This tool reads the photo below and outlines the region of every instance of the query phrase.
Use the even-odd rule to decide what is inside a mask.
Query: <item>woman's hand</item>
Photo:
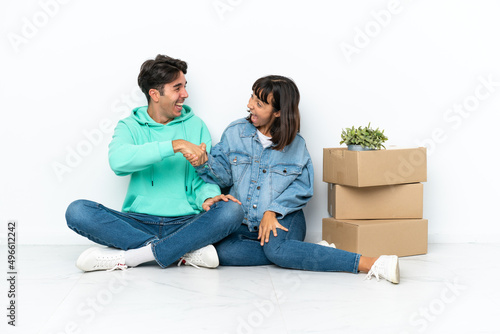
[[[196,145],[188,141],[182,140],[174,140],[172,143],[173,148],[175,153],[181,152],[186,159],[195,167],[204,164],[208,159],[206,149],[206,143],[201,143],[200,145]]]
[[[289,230],[280,224],[276,218],[276,213],[272,211],[266,211],[264,214],[259,227],[259,232],[258,237],[261,241],[261,246],[265,246],[263,244],[269,242],[269,237],[272,230],[274,236],[277,237],[277,228],[281,229],[285,231]]]
[[[222,195],[214,196],[216,197],[206,199],[202,205],[202,207],[205,211],[209,211],[210,210],[210,206],[217,202],[222,200],[223,201],[227,202],[230,200],[231,200],[241,205],[241,202],[237,199],[231,195],[227,194],[228,195],[220,194]]]

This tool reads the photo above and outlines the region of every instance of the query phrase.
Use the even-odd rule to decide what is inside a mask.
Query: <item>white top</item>
[[[261,143],[264,149],[272,145],[272,142],[271,137],[268,137],[266,136],[258,130],[257,129],[257,133],[259,137]]]

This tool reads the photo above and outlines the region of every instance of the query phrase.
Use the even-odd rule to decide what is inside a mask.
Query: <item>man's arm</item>
[[[130,174],[134,172],[144,170],[153,164],[171,156],[180,151],[184,155],[190,154],[197,155],[201,155],[202,150],[200,147],[181,139],[179,140],[155,141],[139,145],[135,144],[133,137],[128,127],[124,122],[120,121],[115,129],[112,141],[109,145],[109,149],[108,156],[110,165],[115,174],[122,176]]]

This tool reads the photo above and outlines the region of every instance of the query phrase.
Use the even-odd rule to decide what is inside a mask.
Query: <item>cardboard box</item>
[[[400,184],[423,182],[427,182],[427,160],[425,147],[410,149],[386,149],[371,151],[350,151],[345,148],[324,148],[323,161],[323,182],[359,187]]]
[[[424,219],[394,220],[337,220],[333,218],[323,218],[323,239],[330,243],[334,242],[337,248],[371,257],[383,255],[392,255],[405,256],[423,254],[427,253],[428,220]]]
[[[419,219],[423,218],[423,183],[413,183],[411,184],[406,184],[386,186],[366,187],[355,187],[332,184],[328,184],[328,207],[329,213],[333,218],[340,219]]]

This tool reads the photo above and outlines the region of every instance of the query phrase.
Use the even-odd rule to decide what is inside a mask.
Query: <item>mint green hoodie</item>
[[[194,169],[181,153],[173,153],[172,140],[183,139],[198,145],[204,142],[207,146],[207,152],[211,150],[211,139],[209,131],[203,121],[193,113],[189,106],[183,105],[182,115],[165,125],[156,122],[147,114],[147,106],[135,108],[130,116],[119,121],[109,147],[109,162],[112,170],[119,176],[131,175],[130,182],[122,209],[124,211],[171,217],[197,214],[203,211],[202,205],[205,200],[220,194],[220,189],[217,185],[205,183],[197,174]]]

